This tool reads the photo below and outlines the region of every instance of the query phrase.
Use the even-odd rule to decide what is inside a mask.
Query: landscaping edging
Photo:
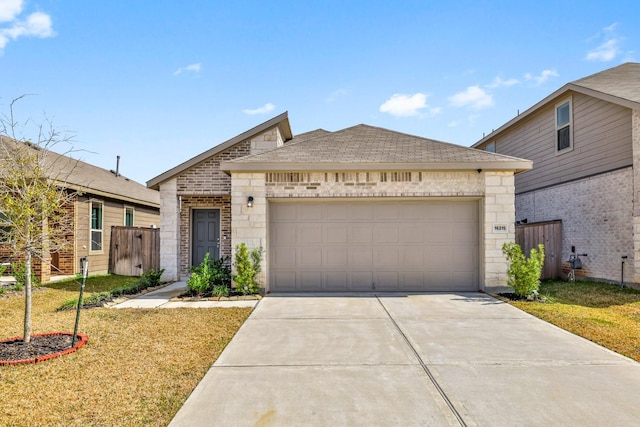
[[[0,360],[0,366],[7,365],[12,365],[36,363],[48,360],[53,358],[60,357],[67,354],[74,353],[88,342],[88,335],[79,333],[77,335],[78,340],[75,345],[62,351],[26,359],[14,360]],[[73,336],[73,333],[67,332],[52,332],[48,333],[34,334],[30,337],[59,336],[57,335]],[[4,343],[22,340],[23,336],[18,336],[0,341],[0,343]]]

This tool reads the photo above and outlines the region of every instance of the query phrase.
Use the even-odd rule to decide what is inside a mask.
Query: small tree
[[[262,255],[263,249],[260,247],[249,251],[247,247],[244,243],[236,244],[235,263],[236,275],[233,276],[233,280],[236,284],[236,290],[244,294],[256,294],[259,290],[259,284],[256,280],[256,277],[261,270],[260,264],[262,259]]]
[[[531,249],[529,258],[527,259],[519,245],[513,242],[503,244],[502,250],[510,264],[508,270],[508,285],[514,289],[514,293],[519,296],[529,296],[538,291],[540,284],[540,279],[544,262],[544,244],[539,244],[537,249]]]
[[[60,142],[67,142],[71,139],[61,135],[49,124],[36,126],[37,142],[32,142],[15,134],[22,128],[14,119],[13,106],[20,97],[11,101],[9,115],[0,116],[0,212],[1,216],[0,241],[9,247],[14,255],[24,259],[25,267],[25,284],[24,343],[30,342],[31,322],[32,262],[34,258],[47,259],[50,252],[65,249],[69,243],[66,238],[72,229],[73,217],[68,207],[72,205],[76,192],[68,190],[66,180],[77,163],[72,159],[49,152],[51,148]],[[42,261],[42,268],[46,267]]]

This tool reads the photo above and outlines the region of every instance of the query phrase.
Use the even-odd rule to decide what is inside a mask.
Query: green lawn
[[[166,426],[248,316],[252,309],[120,309],[94,308],[81,311],[80,332],[88,334],[89,342],[76,353],[36,364],[0,367],[0,426],[28,426],[71,425],[86,426],[139,425]],[[32,332],[73,331],[75,311],[55,311],[64,301],[78,296],[79,283],[65,282],[38,289],[33,294]],[[24,300],[22,294],[0,295],[0,339],[21,335]],[[108,290],[138,279],[113,276],[89,277],[86,288],[88,293]]]
[[[96,276],[89,276],[86,281],[85,288],[85,292],[91,293],[94,292],[105,292],[114,289],[127,286],[135,283],[140,279],[138,277],[111,275],[100,275]],[[62,281],[49,283],[45,286],[48,288],[69,291],[79,292],[82,281],[81,277],[67,279]]]
[[[640,291],[611,284],[595,282],[580,282],[546,281],[541,284],[539,294],[549,297],[551,302],[543,302],[507,301],[511,304],[535,316],[640,362]]]

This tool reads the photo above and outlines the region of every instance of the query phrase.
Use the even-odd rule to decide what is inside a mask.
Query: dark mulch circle
[[[521,296],[514,293],[498,293],[498,295],[507,299],[514,301],[527,301],[527,297],[525,296]]]
[[[39,334],[32,335],[29,343],[24,343],[22,337],[16,337],[0,342],[0,365],[7,365],[27,363],[35,363],[74,352],[81,347],[87,342],[87,336],[83,334],[79,334],[74,347],[72,344],[72,338],[73,334],[64,332],[53,332],[55,333]]]

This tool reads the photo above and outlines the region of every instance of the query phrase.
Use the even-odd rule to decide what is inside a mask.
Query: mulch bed
[[[84,334],[78,334],[75,346],[72,346],[72,340],[73,334],[66,332],[54,332],[50,333],[38,334],[31,335],[31,341],[25,344],[22,337],[14,337],[0,342],[0,366],[41,362],[47,360],[65,355],[76,351],[88,342],[88,337]]]

